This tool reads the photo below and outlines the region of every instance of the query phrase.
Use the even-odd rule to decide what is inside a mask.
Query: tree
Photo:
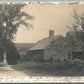
[[[24,4],[19,4],[15,3],[17,4],[9,3],[11,4],[0,4],[0,47],[4,49],[4,53],[6,54],[7,53],[7,49],[6,48],[8,45],[8,43],[10,47],[10,44],[9,43],[13,42],[14,36],[17,32],[19,27],[21,24],[27,27],[28,28],[33,26],[29,23],[26,21],[30,19],[31,20],[33,20],[33,16],[30,15],[23,11],[22,12],[22,8],[26,5]]]
[[[19,62],[17,61],[21,59],[21,58],[16,48],[14,43],[10,42],[9,43],[6,47],[7,51],[7,55],[6,60],[7,58],[7,63],[11,65],[13,64],[17,64]]]
[[[74,47],[75,48],[84,49],[84,13],[80,14],[79,15],[75,9],[74,9],[72,17],[73,17],[73,22],[71,26],[67,26],[67,29],[68,27],[70,31],[68,32],[66,36],[69,37],[67,38],[71,40],[70,44],[71,42]]]

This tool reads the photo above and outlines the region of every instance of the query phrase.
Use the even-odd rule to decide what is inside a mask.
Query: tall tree
[[[77,47],[81,49],[84,49],[84,13],[80,14],[79,15],[75,9],[74,9],[72,17],[73,17],[73,22],[71,26],[67,26],[67,28],[71,29],[70,30],[67,34],[66,36],[69,36],[66,38],[68,38],[73,41],[69,43],[72,43],[73,46],[77,48]]]
[[[21,24],[27,27],[27,28],[32,27],[32,25],[26,21],[30,19],[31,20],[33,20],[33,16],[30,15],[23,11],[22,12],[22,8],[26,5],[24,4],[19,4],[15,3],[17,4],[9,3],[11,4],[0,4],[0,47],[4,49],[4,53],[6,54],[7,52],[6,48],[9,43],[12,42],[13,42],[14,36],[17,32],[19,27]]]

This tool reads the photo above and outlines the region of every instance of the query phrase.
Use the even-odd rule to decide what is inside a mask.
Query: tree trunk
[[[7,55],[6,57],[7,54],[5,49],[4,52],[4,56],[3,54],[4,58],[3,60],[4,64],[7,64],[7,58],[6,60]]]

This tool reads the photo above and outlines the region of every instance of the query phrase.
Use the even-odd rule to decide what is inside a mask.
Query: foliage
[[[74,24],[73,22],[71,26],[67,26],[67,29],[68,27],[70,31],[67,33],[66,37],[69,37],[67,38],[71,40],[69,40],[72,45],[77,48],[78,47],[80,49],[84,49],[84,13],[80,14],[79,15],[75,9],[74,9],[73,13],[74,13],[72,17],[73,17]]]
[[[17,30],[21,24],[26,26],[28,29],[31,25],[32,28],[32,25],[25,21],[29,20],[28,19],[32,20],[33,18],[33,16],[31,16],[25,12],[21,11],[21,9],[26,5],[24,4],[14,4],[10,3],[12,4],[3,4],[5,5],[0,4],[0,38],[9,39],[9,40],[13,40],[14,33],[15,35],[17,31]],[[25,19],[22,19],[23,18]]]
[[[9,42],[6,48],[7,50],[7,58],[6,56],[8,64],[11,64],[9,65],[13,64],[17,64],[20,59],[19,51],[18,53],[14,43],[10,42]]]
[[[83,30],[83,26],[84,22],[83,24],[84,13],[82,13],[82,15],[77,13],[77,12],[74,8],[73,12],[73,16],[72,14],[73,20],[74,21],[71,26],[67,25],[67,28],[71,31],[78,31]]]
[[[7,55],[7,61],[10,57],[10,59],[12,63],[15,59],[16,61],[16,57],[18,60],[18,52],[17,54],[16,49],[14,46],[15,46],[13,43],[14,36],[17,32],[20,25],[23,25],[27,27],[27,28],[32,27],[32,24],[28,23],[28,20],[33,20],[33,16],[30,15],[23,11],[22,12],[22,8],[26,5],[24,4],[19,4],[15,3],[17,4],[9,3],[11,4],[0,4],[0,48],[1,48],[5,49],[3,50],[6,51]],[[17,55],[14,54],[16,53]],[[8,56],[9,54],[9,58]]]

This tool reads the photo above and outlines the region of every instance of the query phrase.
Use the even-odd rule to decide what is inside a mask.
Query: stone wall
[[[54,58],[52,59],[57,59],[55,60],[60,59],[61,60],[68,59],[68,50],[64,50],[66,49],[62,50],[64,49],[60,50],[44,50],[44,58],[45,60],[49,60],[51,56],[52,57]]]

